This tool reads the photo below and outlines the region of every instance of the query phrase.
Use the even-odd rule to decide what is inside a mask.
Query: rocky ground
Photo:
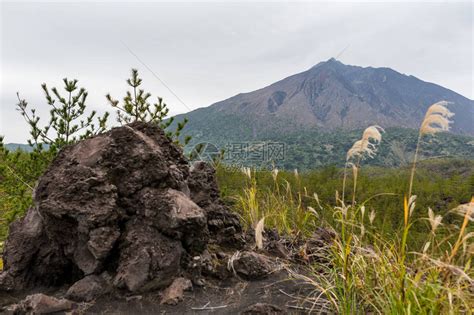
[[[13,314],[81,313],[94,314],[197,314],[273,314],[325,312],[323,299],[314,305],[304,298],[315,296],[314,287],[290,277],[293,271],[304,274],[308,272],[305,267],[308,262],[324,258],[324,249],[333,236],[327,231],[320,229],[307,241],[281,239],[275,231],[265,231],[265,248],[256,252],[252,230],[244,232],[236,214],[231,212],[220,199],[213,169],[203,162],[199,162],[190,167],[180,148],[172,143],[158,127],[141,123],[133,123],[83,141],[62,150],[39,181],[34,194],[34,206],[29,209],[25,217],[11,225],[3,256],[4,270],[0,275],[0,304],[2,312]]]
[[[287,272],[280,271],[259,280],[247,281],[237,278],[220,283],[210,282],[203,287],[194,287],[185,291],[177,300],[176,304],[170,302],[162,304],[163,292],[157,291],[131,295],[127,294],[104,295],[88,302],[84,302],[60,299],[64,294],[63,290],[44,291],[47,298],[54,296],[58,297],[57,301],[31,303],[21,295],[14,295],[4,296],[1,301],[6,304],[2,312],[9,314],[43,314],[48,313],[69,314],[218,314],[322,314],[330,313],[324,307],[327,303],[322,299],[316,305],[309,301],[305,301],[304,297],[310,295],[314,296],[313,288],[299,280],[289,280]],[[40,309],[47,310],[44,313]],[[33,295],[29,295],[30,300]]]

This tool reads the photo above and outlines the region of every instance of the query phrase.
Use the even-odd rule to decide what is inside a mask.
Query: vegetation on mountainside
[[[474,137],[474,126],[472,119],[474,112],[474,101],[445,88],[387,68],[362,67],[346,65],[334,59],[319,63],[306,71],[296,74],[257,90],[241,93],[203,108],[197,109],[185,114],[190,120],[184,131],[202,141],[215,142],[265,140],[269,139],[285,141],[290,134],[296,136],[317,129],[313,134],[330,133],[340,128],[344,130],[361,130],[371,124],[378,124],[384,128],[399,127],[418,129],[418,124],[422,119],[427,108],[434,101],[443,99],[454,103],[450,108],[457,115],[451,127],[454,134],[465,134]],[[306,150],[310,157],[311,150]],[[310,168],[316,167],[310,163]]]
[[[204,134],[198,133],[192,133],[193,139],[186,148],[190,150],[198,143],[207,142],[226,150],[223,162],[229,164],[270,169],[274,166],[280,169],[291,170],[297,168],[301,170],[310,170],[331,165],[343,167],[345,163],[345,156],[347,151],[363,130],[345,131],[340,130],[329,132],[321,130],[307,130],[303,132],[263,136],[253,141],[251,137],[236,137],[232,135],[227,138],[210,138]],[[409,165],[413,159],[418,135],[418,131],[404,128],[387,128],[385,134],[384,139],[380,144],[377,155],[365,163],[369,165],[387,167],[403,167]],[[419,155],[419,160],[445,158],[474,159],[474,137],[457,135],[443,132],[435,137],[427,136],[422,139],[422,145]],[[251,158],[244,159],[231,157],[232,144],[241,144],[258,149],[259,144],[283,143],[285,147],[284,159],[260,159],[256,160]],[[248,149],[246,156],[252,156],[252,149]],[[222,134],[227,133],[224,128]]]

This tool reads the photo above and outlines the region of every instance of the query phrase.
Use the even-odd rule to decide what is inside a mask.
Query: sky
[[[163,97],[173,115],[209,105],[239,93],[256,90],[293,74],[305,71],[319,62],[335,57],[343,63],[361,66],[387,67],[443,86],[474,100],[473,63],[473,47],[474,11],[473,2],[385,2],[379,1],[357,2],[194,2],[77,2],[17,2],[0,3],[1,34],[0,93],[0,135],[5,135],[5,142],[25,143],[28,138],[28,127],[15,108],[18,91],[46,122],[48,110],[40,85],[44,82],[49,86],[62,87],[62,78],[77,79],[89,92],[88,107],[99,112],[113,111],[104,97],[108,93],[121,100],[127,89],[126,80],[131,68],[137,68],[143,79],[143,87],[154,95]]]

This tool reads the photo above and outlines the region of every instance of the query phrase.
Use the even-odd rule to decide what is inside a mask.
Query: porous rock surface
[[[71,310],[77,306],[74,303],[68,300],[64,299],[60,299],[46,295],[41,293],[37,293],[29,296],[19,303],[12,305],[2,313],[15,315],[20,314],[32,314],[36,315],[43,314],[54,314],[63,313]]]
[[[35,287],[70,286],[67,296],[76,300],[92,300],[97,294],[106,293],[112,289],[130,292],[141,292],[167,287],[176,278],[186,275],[193,280],[196,270],[189,270],[190,262],[206,250],[208,244],[227,245],[239,250],[243,244],[242,230],[237,216],[229,211],[220,199],[212,168],[201,162],[190,168],[179,147],[172,143],[160,128],[150,124],[132,123],[67,147],[61,151],[39,181],[34,194],[34,206],[29,209],[25,217],[11,225],[3,256],[4,270],[0,277],[0,287],[4,290],[23,290]]]

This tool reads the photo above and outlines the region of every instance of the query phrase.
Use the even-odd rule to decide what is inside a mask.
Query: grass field
[[[366,168],[359,171],[355,205],[351,205],[352,191],[347,191],[345,199],[341,197],[343,174],[343,170],[331,167],[303,173],[283,171],[259,171],[247,169],[242,170],[225,167],[218,168],[218,179],[224,198],[240,215],[245,226],[254,228],[263,217],[266,228],[276,228],[280,233],[295,237],[310,236],[319,225],[335,232],[336,238],[332,247],[326,250],[329,264],[314,264],[311,277],[293,274],[315,286],[316,295],[307,298],[316,302],[322,296],[329,300],[338,314],[364,314],[368,312],[383,314],[447,314],[472,313],[474,305],[473,284],[474,271],[471,265],[474,248],[471,238],[474,234],[474,229],[468,225],[469,217],[461,210],[474,208],[474,203],[470,203],[474,186],[474,167],[471,161],[444,160],[421,163],[413,187],[416,201],[410,203],[404,194],[408,188],[409,169]],[[352,187],[353,182],[350,178],[345,185]]]

